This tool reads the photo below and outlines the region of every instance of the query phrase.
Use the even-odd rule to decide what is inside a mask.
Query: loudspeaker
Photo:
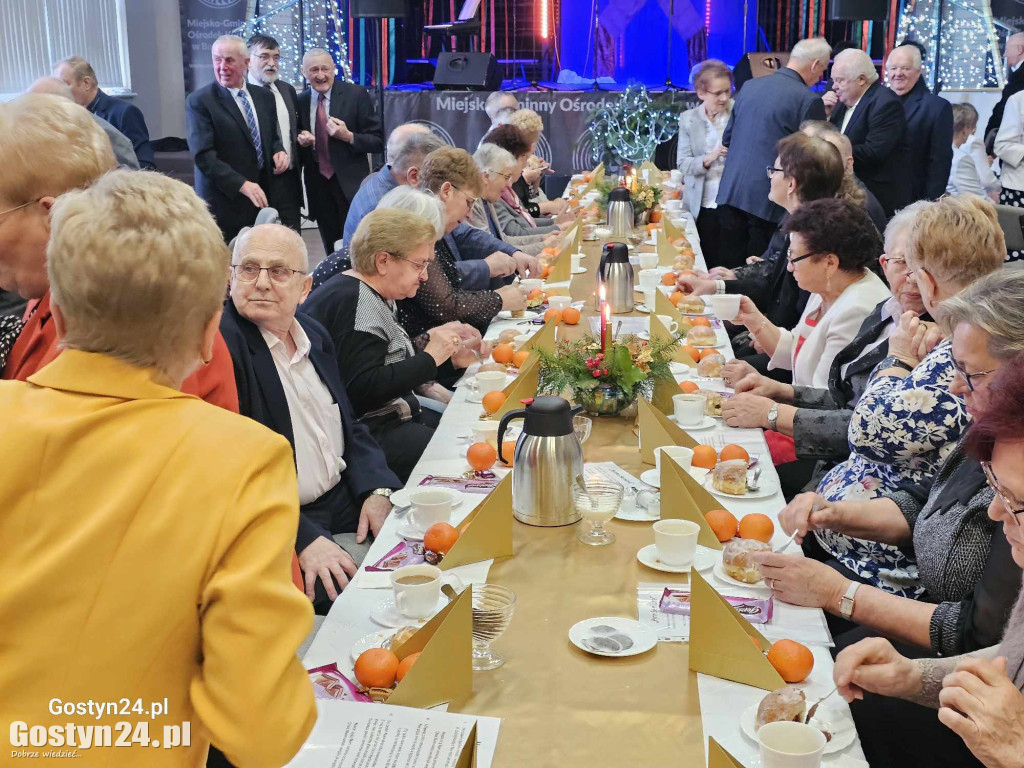
[[[843,21],[874,20],[883,21],[887,20],[889,7],[888,0],[833,0],[828,7],[827,19],[831,21]]]
[[[350,14],[352,18],[406,18],[406,0],[351,0]]]
[[[502,75],[497,61],[493,54],[480,52],[443,52],[439,54],[434,79],[434,87],[439,90],[450,89],[461,89],[494,91],[501,89]]]
[[[763,52],[759,53],[747,53],[739,61],[734,68],[734,82],[737,91],[741,88],[742,84],[755,77],[761,77],[773,74],[787,65],[789,57],[789,52]]]

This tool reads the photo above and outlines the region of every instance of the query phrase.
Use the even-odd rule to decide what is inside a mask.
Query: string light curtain
[[[918,41],[924,45],[926,52],[923,58],[924,76],[931,88],[954,89],[993,87],[1003,87],[1005,79],[1001,64],[1001,57],[989,0],[956,0],[955,4],[947,0],[918,0],[913,4],[907,4],[900,17],[898,39]]]

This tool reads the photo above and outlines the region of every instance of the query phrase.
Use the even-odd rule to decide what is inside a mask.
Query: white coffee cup
[[[702,422],[706,407],[706,399],[703,395],[682,393],[672,396],[674,416],[678,424],[682,426],[695,426]]]
[[[657,317],[669,332],[674,335],[678,332],[678,322],[668,315],[657,314]]]
[[[654,311],[656,303],[657,288],[643,289],[644,304],[649,310]]]
[[[677,211],[683,209],[683,201],[680,199],[670,199],[663,202],[663,207],[670,211]]]
[[[499,423],[498,421],[481,420],[474,423],[471,427],[473,442],[485,442],[497,449],[497,438]]]
[[[721,294],[709,296],[711,307],[714,314],[720,319],[724,321],[730,321],[734,320],[739,311],[741,296],[738,294]]]
[[[490,392],[494,391],[503,390],[507,383],[507,375],[502,371],[483,371],[477,373],[473,379],[466,381],[473,395],[481,398]]]
[[[659,258],[657,253],[641,253],[639,256],[639,263],[642,270],[649,270],[658,268]]]
[[[513,340],[514,349],[518,351],[532,338],[532,334],[521,334],[514,337]]]
[[[520,279],[520,289],[527,295],[536,289],[542,289],[544,284],[543,279],[532,278]]]
[[[449,522],[451,517],[452,501],[452,496],[450,492],[444,489],[435,489],[427,488],[414,491],[410,494],[411,509],[409,515],[412,526],[420,532],[424,532],[432,525],[439,522]]]
[[[441,581],[442,573],[440,569],[428,564],[418,564],[398,568],[391,575],[391,584],[397,609],[404,616],[416,619],[425,619],[435,614],[441,593]]]
[[[681,170],[677,169],[670,169],[670,178],[672,182],[679,183],[682,179],[682,174]]]
[[[572,302],[572,298],[569,296],[550,296],[548,300],[549,308],[557,309],[561,311],[571,306]]]
[[[578,270],[581,266],[580,254],[576,253],[570,254],[570,262],[571,270],[574,272]]]
[[[660,282],[661,276],[660,272],[656,269],[641,269],[639,273],[639,285],[643,290],[656,288]]]
[[[693,450],[684,446],[662,446],[654,450],[656,469],[660,473],[661,461],[663,455],[675,461],[684,470],[689,471],[692,466],[692,461],[694,454]]]
[[[653,526],[658,561],[669,566],[683,567],[691,565],[695,556],[700,526],[692,521],[676,519],[669,519],[656,521]]]
[[[763,725],[757,733],[762,768],[819,768],[826,743],[826,738],[820,730],[807,724],[790,721],[780,721]]]

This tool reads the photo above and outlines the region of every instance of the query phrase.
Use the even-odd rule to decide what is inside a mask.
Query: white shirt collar
[[[1021,65],[1024,64],[1024,59],[1023,59],[1011,67],[1011,71],[1014,72],[1018,71],[1019,68],[1020,70]]]
[[[293,318],[292,324],[289,331],[292,340],[296,347],[296,351],[289,361],[290,363],[294,363],[304,357],[307,357],[311,348],[311,343],[300,324]],[[278,346],[284,347],[284,341],[276,335],[260,327],[260,332],[272,353],[273,353]],[[284,349],[280,350],[283,354]]]
[[[893,296],[888,299],[883,307],[882,314],[883,319],[888,318],[897,319],[902,316],[902,309],[896,297]]]
[[[246,92],[246,97],[251,100],[251,96],[248,92],[248,89],[244,80],[242,86],[238,88],[233,88],[229,87],[228,89],[231,94],[233,98],[237,99],[239,92],[245,90]]]

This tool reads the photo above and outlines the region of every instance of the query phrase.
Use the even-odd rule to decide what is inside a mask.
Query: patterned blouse
[[[905,378],[878,375],[871,381],[854,409],[848,432],[851,452],[847,460],[830,470],[819,484],[818,493],[830,501],[867,500],[893,494],[905,483],[920,484],[934,477],[943,461],[954,449],[969,420],[963,399],[948,392],[954,375],[950,340],[944,340]],[[872,585],[904,597],[917,598],[925,591],[919,582],[916,563],[910,553],[895,546],[862,540],[831,531],[816,531],[815,535],[823,548]]]

